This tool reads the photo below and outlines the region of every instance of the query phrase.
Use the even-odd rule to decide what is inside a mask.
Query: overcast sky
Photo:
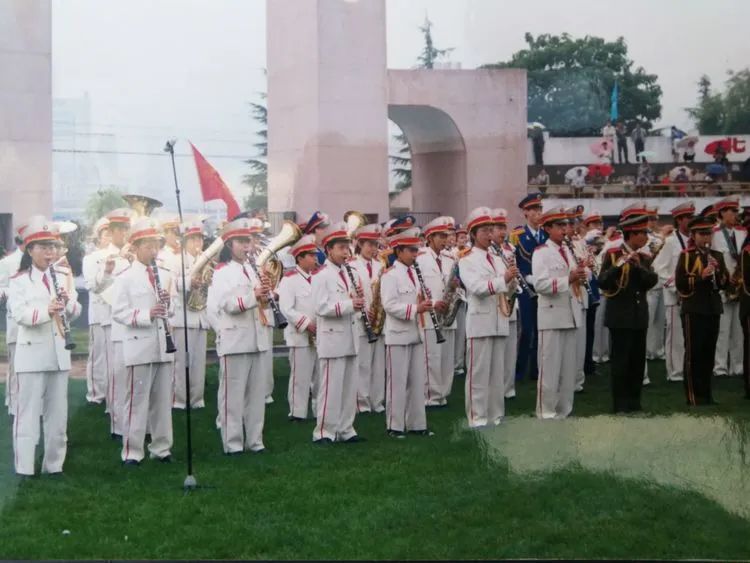
[[[91,130],[95,133],[116,133],[118,151],[160,152],[166,138],[191,139],[213,162],[234,190],[241,191],[241,177],[246,167],[236,156],[252,154],[254,124],[247,104],[265,89],[265,0],[53,0],[53,96],[77,97],[88,91],[92,101]],[[747,44],[747,23],[750,19],[750,1],[739,0],[630,0],[622,3],[609,0],[527,0],[523,2],[500,0],[386,0],[389,68],[412,68],[423,44],[418,28],[428,13],[433,25],[435,46],[455,48],[449,59],[468,68],[506,59],[524,46],[524,33],[569,33],[574,36],[597,35],[612,40],[622,34],[628,43],[630,57],[649,72],[657,74],[663,90],[663,123],[690,127],[683,108],[695,104],[697,79],[705,72],[720,87],[728,69],[739,69],[750,64],[750,48]],[[120,156],[119,180],[139,189],[171,187],[170,168],[163,158],[144,156]],[[182,159],[178,172],[188,199],[196,201],[197,181],[191,159]],[[178,152],[186,152],[186,142],[182,142]]]

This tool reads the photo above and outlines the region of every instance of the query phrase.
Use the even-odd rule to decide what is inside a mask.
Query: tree
[[[639,120],[647,129],[661,114],[661,89],[654,74],[649,74],[641,67],[634,68],[634,62],[627,57],[627,46],[622,36],[612,43],[593,36],[575,39],[566,33],[559,36],[547,34],[536,36],[526,33],[525,38],[528,47],[515,53],[509,61],[485,65],[481,68],[522,68],[527,70],[528,88],[528,121],[541,121],[554,136],[583,136],[598,135],[603,124],[609,118],[611,95],[616,80],[619,85],[618,110],[620,118],[625,121]]]
[[[710,80],[705,74],[698,81],[699,100],[697,107],[687,109],[688,114],[694,119],[699,130],[702,134],[713,135],[735,134],[746,133],[750,128],[750,69],[747,68],[738,72],[728,71],[729,78],[727,79],[725,93],[712,93]]]
[[[106,189],[100,189],[89,197],[86,207],[85,214],[89,225],[93,225],[97,220],[109,212],[120,207],[126,207],[127,203],[122,198],[122,192],[115,188],[108,188]]]
[[[394,140],[398,143],[399,147],[396,155],[389,156],[392,166],[392,173],[396,176],[397,180],[394,191],[399,192],[410,187],[412,182],[411,157],[411,149],[405,134],[401,133],[394,136]],[[418,63],[417,68],[426,69],[433,69],[436,62],[440,59],[446,56],[454,50],[453,48],[439,49],[434,46],[432,35],[432,23],[426,15],[424,24],[418,28],[422,32],[424,40],[424,46],[422,51],[418,58]]]
[[[261,140],[253,145],[258,151],[257,156],[244,161],[250,166],[251,172],[243,177],[243,183],[251,187],[251,194],[244,199],[243,204],[246,209],[267,209],[268,187],[268,171],[267,166],[268,144],[268,116],[265,101],[267,97],[267,93],[259,93],[260,102],[250,104],[252,117],[262,127],[255,133]]]

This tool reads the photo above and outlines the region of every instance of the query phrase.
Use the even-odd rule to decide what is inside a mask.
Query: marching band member
[[[675,228],[674,232],[666,238],[663,247],[653,262],[653,267],[659,278],[659,285],[663,288],[666,322],[666,331],[665,352],[667,381],[683,381],[684,351],[684,339],[679,300],[675,283],[675,271],[680,255],[687,247],[690,236],[688,225],[695,212],[694,202],[690,201],[674,207],[671,211]]]
[[[106,405],[106,411],[110,416],[110,434],[114,439],[123,436],[123,421],[127,376],[124,359],[123,346],[125,330],[123,325],[113,320],[110,306],[109,314],[102,317],[102,324],[109,347],[109,362]],[[134,214],[130,208],[119,208],[107,213],[111,243],[104,260],[98,270],[93,287],[93,292],[100,295],[105,302],[114,303],[114,283],[117,277],[129,268],[132,255],[129,251],[130,245],[127,245],[131,219]]]
[[[683,385],[688,405],[692,406],[713,404],[711,386],[722,312],[727,303],[722,304],[721,290],[725,291],[729,280],[729,273],[725,265],[723,251],[711,250],[711,240],[716,241],[715,220],[711,217],[699,216],[692,219],[689,224],[691,239],[687,249],[681,253],[676,267],[675,282],[683,304],[681,308],[685,338],[685,352]],[[725,309],[725,315],[730,313]]]
[[[316,411],[316,403],[318,387],[318,361],[315,345],[316,332],[315,309],[312,292],[312,275],[318,265],[315,235],[305,235],[290,248],[290,254],[296,261],[296,268],[286,273],[278,286],[279,306],[289,323],[284,330],[285,341],[289,349],[289,358],[290,370],[288,391],[289,419],[295,421],[308,419],[308,406],[312,397],[312,412],[314,418]]]
[[[174,314],[170,321],[174,331],[174,340],[176,348],[174,368],[172,408],[184,409],[186,405],[185,372],[185,331],[187,331],[190,363],[190,403],[192,408],[202,408],[206,405],[204,400],[208,322],[206,310],[193,310],[188,300],[187,313],[187,326],[185,326],[185,316],[183,311],[182,288],[183,277],[180,271],[182,264],[182,247],[178,244],[172,272],[176,287],[174,306]],[[193,272],[193,266],[204,249],[203,221],[197,218],[186,222],[184,226],[184,249],[185,295],[189,298],[191,292],[202,292],[205,297],[207,293],[205,281],[201,279],[202,271]]]
[[[159,251],[157,258],[157,263],[162,267],[172,272],[178,272],[181,261],[180,224],[180,220],[179,215],[165,212],[159,215],[155,219],[160,223],[164,237],[163,247]]]
[[[504,415],[504,358],[505,342],[510,330],[508,318],[501,313],[498,301],[508,289],[508,285],[518,273],[517,267],[506,268],[502,261],[495,258],[489,252],[494,219],[492,210],[486,207],[480,207],[473,210],[467,218],[467,226],[473,245],[471,250],[459,260],[460,277],[466,289],[468,303],[466,320],[467,352],[467,368],[465,403],[469,427],[474,428],[500,424]]]
[[[464,375],[466,368],[465,358],[466,346],[466,321],[467,301],[464,287],[461,284],[457,289],[459,298],[458,309],[456,316],[456,328],[454,348],[454,374]],[[462,226],[456,223],[455,240],[455,244],[449,257],[457,263],[461,256],[468,252],[470,249],[468,242],[468,231]]]
[[[13,429],[13,438],[16,474],[32,476],[35,472],[35,452],[40,434],[40,417],[44,428],[44,457],[40,471],[51,474],[62,473],[67,447],[67,383],[71,364],[70,351],[65,348],[65,330],[69,328],[69,322],[79,316],[82,309],[78,302],[74,285],[65,284],[66,275],[56,270],[54,264],[57,258],[56,246],[59,241],[57,227],[42,216],[33,216],[24,232],[25,249],[18,272],[10,280],[9,305],[18,327],[18,337],[14,360],[14,365],[17,381],[16,412]]]
[[[8,358],[8,369],[5,386],[5,404],[10,415],[15,415],[15,399],[18,389],[18,383],[15,373],[14,362],[18,328],[11,311],[10,304],[10,279],[18,272],[25,248],[23,236],[27,225],[20,225],[16,231],[15,239],[16,249],[0,260],[0,302],[5,302],[6,308],[6,342]]]
[[[742,277],[739,297],[740,305],[740,320],[743,332],[743,374],[745,393],[745,398],[750,400],[750,237],[747,237],[742,247],[739,267]],[[747,208],[745,208],[744,218],[748,217]]]
[[[389,437],[404,438],[406,432],[424,435],[433,435],[427,428],[425,405],[425,355],[418,317],[433,310],[432,300],[425,293],[414,267],[420,244],[419,229],[412,228],[393,235],[389,241],[396,258],[394,265],[384,272],[381,281],[381,296],[386,316],[384,331],[385,338],[387,371],[386,382],[386,425]]]
[[[509,336],[504,340],[505,344],[504,354],[504,398],[509,399],[515,397],[515,369],[517,360],[518,344],[518,316],[519,304],[517,299],[513,299],[513,306],[508,318],[509,324]],[[504,208],[494,210],[493,241],[497,245],[495,249],[499,258],[501,252],[504,263],[513,264],[515,260],[515,248],[507,240],[507,212]],[[520,292],[516,288],[516,293]]]
[[[569,219],[565,229],[565,243],[576,263],[584,266],[587,274],[587,288],[578,293],[575,304],[581,307],[583,323],[576,330],[576,338],[577,366],[575,388],[575,392],[582,392],[585,381],[586,327],[588,316],[589,301],[591,297],[591,271],[589,267],[590,260],[585,243],[580,239],[577,233],[579,220],[582,216],[584,206],[580,205],[566,210]]]
[[[414,217],[410,215],[406,215],[401,217],[388,220],[382,225],[382,239],[384,248],[380,254],[379,258],[382,262],[383,268],[387,268],[393,265],[395,261],[395,255],[393,249],[389,244],[390,237],[394,236],[399,233],[416,226],[416,221]]]
[[[374,343],[369,342],[363,323],[358,321],[359,338],[358,361],[358,373],[359,381],[357,395],[357,406],[359,412],[374,412],[379,413],[385,411],[385,346],[381,337]],[[382,263],[376,259],[378,252],[378,244],[382,231],[381,226],[377,224],[363,225],[354,232],[355,252],[355,257],[349,261],[350,266],[356,271],[363,283],[363,292],[367,311],[371,313],[372,322],[373,288],[380,278],[382,271]]]
[[[586,269],[576,263],[575,258],[563,242],[568,216],[564,208],[553,208],[542,215],[540,222],[549,238],[534,252],[532,260],[532,273],[538,298],[539,356],[539,374],[537,386],[537,417],[541,419],[564,419],[572,412],[577,369],[577,328],[583,326],[582,309],[576,295],[585,292],[581,285],[587,277]]]
[[[743,245],[746,235],[746,231],[738,225],[739,201],[738,196],[730,196],[716,202],[713,206],[713,211],[718,212],[719,223],[714,229],[712,241],[712,248],[722,253],[725,265],[729,274],[729,281],[722,293],[723,313],[720,318],[720,326],[718,340],[716,346],[716,357],[713,370],[716,376],[735,375],[742,373],[741,332],[738,297],[739,293],[739,284],[737,280],[737,266],[739,259],[739,252]]]
[[[598,257],[603,239],[601,238],[602,216],[598,211],[592,211],[582,219],[580,239],[584,244],[586,255],[589,259],[589,267],[592,273],[589,283],[591,290],[586,317],[586,340],[584,366],[584,378],[595,374],[594,351],[598,331],[603,328],[603,316],[599,311],[602,307],[603,298],[600,291],[598,280],[596,276]]]
[[[362,322],[360,316],[365,307],[365,298],[357,295],[357,287],[362,285],[353,271],[354,285],[345,268],[345,263],[350,255],[350,240],[347,234],[345,223],[340,222],[328,226],[321,240],[328,258],[325,263],[315,274],[312,281],[313,299],[315,304],[320,381],[317,400],[317,421],[313,434],[313,442],[320,444],[339,442],[352,443],[362,441],[354,429],[354,421],[356,414],[358,330],[355,323]]]
[[[534,287],[534,279],[532,275],[532,256],[536,248],[547,241],[547,233],[541,226],[540,221],[542,214],[542,194],[527,195],[518,205],[526,220],[526,224],[512,231],[510,242],[516,247],[516,264],[530,286]],[[538,376],[538,357],[537,298],[524,294],[519,296],[519,302],[522,328],[520,338],[517,364],[516,369],[516,378],[520,379],[527,376],[534,381]]]
[[[88,314],[89,332],[89,353],[86,369],[87,390],[86,399],[89,403],[99,404],[106,399],[109,367],[109,336],[104,332],[109,332],[111,313],[110,307],[94,289],[96,285],[96,276],[102,264],[108,256],[110,243],[109,220],[105,216],[94,223],[93,234],[95,238],[96,250],[85,256],[82,261],[82,272],[89,298]]]
[[[221,421],[221,437],[225,454],[232,455],[240,454],[246,449],[254,453],[264,452],[263,435],[265,408],[264,403],[267,390],[267,363],[263,356],[272,345],[263,319],[265,302],[271,289],[267,277],[263,274],[259,280],[251,267],[247,265],[248,255],[252,260],[252,236],[262,231],[262,224],[259,220],[242,217],[229,223],[224,228],[221,235],[226,243],[208,291],[207,311],[216,319],[217,351],[221,364],[222,379],[219,390],[218,404]]]
[[[649,316],[646,292],[658,282],[658,275],[650,268],[651,258],[638,251],[648,242],[648,218],[646,214],[630,216],[618,225],[625,236],[621,245],[610,249],[602,264],[599,283],[608,300],[605,321],[611,336],[611,360],[613,407],[615,413],[640,411],[642,382],[646,361],[646,342]]]
[[[442,325],[438,327],[445,338],[445,342],[438,344],[436,340],[436,332],[430,316],[422,314],[420,318],[422,322],[422,341],[424,349],[425,395],[426,406],[445,406],[452,387],[454,370],[455,338],[455,320],[448,326]],[[420,269],[429,295],[425,297],[432,302],[436,312],[443,316],[447,311],[448,304],[443,300],[447,292],[449,283],[457,283],[457,280],[451,280],[454,262],[443,254],[448,238],[448,231],[455,227],[452,217],[441,216],[431,221],[423,227],[422,232],[428,244],[418,252],[416,261]]]
[[[148,446],[151,459],[167,462],[171,462],[172,432],[172,387],[173,355],[167,352],[167,324],[174,287],[169,270],[154,265],[163,239],[158,221],[148,217],[143,217],[134,221],[129,239],[135,257],[130,267],[116,278],[112,311],[113,319],[123,327],[122,354],[127,373],[122,414],[123,444],[121,458],[126,465],[139,465],[145,454],[144,442],[148,426],[152,438]]]
[[[662,288],[657,283],[647,294],[649,313],[649,323],[647,337],[647,360],[665,359],[665,308]],[[657,207],[648,207],[648,242],[644,249],[650,252],[652,260],[657,256],[664,243],[663,237],[657,232],[659,215]]]

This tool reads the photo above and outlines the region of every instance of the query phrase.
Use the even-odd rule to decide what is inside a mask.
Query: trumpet
[[[369,343],[375,343],[378,339],[378,335],[374,332],[367,313],[366,309],[361,310],[361,316],[364,326],[367,338]],[[348,275],[351,284],[358,297],[363,297],[358,287],[351,266],[346,262],[344,262],[344,267]]]
[[[151,268],[153,273],[155,286],[157,292],[158,300],[161,305],[165,305],[161,295],[163,290],[161,284],[158,266],[155,259],[151,262]],[[171,354],[176,352],[176,348],[172,336],[168,322],[166,318],[162,318],[165,331],[166,349],[166,353]]]
[[[73,342],[70,329],[70,325],[67,318],[65,307],[59,312],[59,317],[64,335],[65,345],[65,350],[73,350],[76,346],[75,342]],[[62,301],[59,296],[61,292],[54,266],[49,268],[50,275],[55,292],[55,296],[58,301],[62,303]]]
[[[445,342],[445,338],[440,329],[440,325],[438,321],[436,313],[435,313],[434,309],[429,311],[431,320],[433,324],[435,332],[436,340],[438,344]],[[427,299],[432,299],[431,294],[424,282],[421,270],[416,260],[413,265],[422,292]]]
[[[286,328],[288,325],[288,321],[281,311],[279,306],[274,297],[271,289],[267,295],[267,299],[274,315],[274,324],[275,328],[282,329]],[[258,267],[255,262],[251,253],[247,252],[247,259],[257,278],[261,280],[261,274]]]

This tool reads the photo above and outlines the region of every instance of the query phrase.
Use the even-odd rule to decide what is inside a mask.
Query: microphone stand
[[[185,266],[185,242],[183,237],[181,248],[181,273],[182,285],[181,289],[184,335],[185,387],[185,397],[187,457],[187,475],[183,484],[184,491],[188,492],[197,488],[197,481],[193,473],[192,429],[191,418],[190,373],[190,358],[187,317],[187,300]],[[173,173],[177,206],[182,232],[183,215],[181,205],[181,199],[176,170],[174,147],[177,139],[171,139],[166,142],[164,149],[170,156]]]

